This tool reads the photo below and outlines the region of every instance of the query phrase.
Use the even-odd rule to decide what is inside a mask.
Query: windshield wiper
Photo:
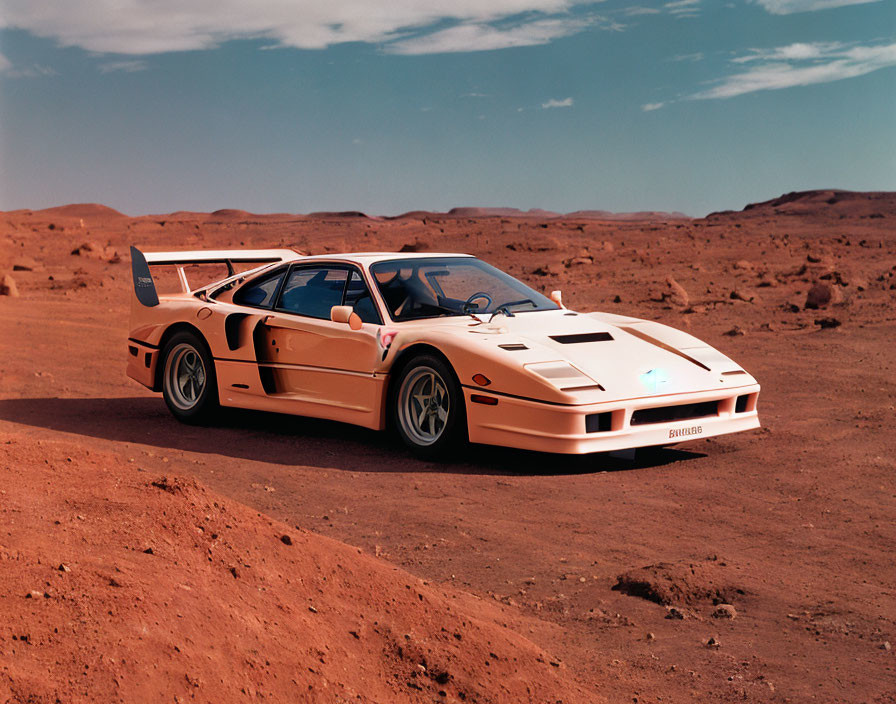
[[[537,305],[530,299],[519,299],[521,300],[512,301],[503,303],[496,307],[491,316],[490,320],[500,312],[509,317],[514,317],[514,313],[509,308],[519,305],[529,304],[533,306]]]

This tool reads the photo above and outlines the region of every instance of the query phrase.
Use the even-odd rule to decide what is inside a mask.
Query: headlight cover
[[[567,362],[560,361],[542,362],[526,364],[525,368],[539,376],[561,391],[603,390],[602,386],[589,376]]]

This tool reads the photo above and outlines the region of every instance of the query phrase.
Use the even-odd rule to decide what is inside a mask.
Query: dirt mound
[[[234,701],[241,698],[306,702],[529,701],[587,701],[564,668],[530,641],[495,623],[496,607],[441,589],[342,543],[282,524],[212,493],[193,480],[152,475],[114,455],[52,446],[41,459],[16,443],[0,445],[0,477],[5,488],[0,515],[0,701]]]
[[[731,577],[726,569],[726,563],[720,561],[716,558],[709,558],[703,561],[689,562],[659,563],[628,571],[618,576],[617,582],[612,589],[665,606],[680,605],[693,606],[708,602],[714,604],[729,603],[743,595],[744,590],[731,584]]]
[[[87,218],[122,218],[127,216],[120,212],[102,204],[87,203],[83,204],[72,204],[45,209],[32,212],[36,215],[68,217]]]

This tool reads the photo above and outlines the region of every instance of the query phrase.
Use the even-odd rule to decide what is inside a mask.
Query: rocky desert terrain
[[[621,217],[596,210],[571,214],[468,208],[384,218],[355,213],[257,215],[237,210],[130,217],[96,204],[0,214],[0,702],[843,702],[896,703],[896,193],[801,192],[698,219],[648,212]],[[183,427],[169,415],[161,399],[125,377],[132,244],[153,250],[287,246],[308,253],[381,250],[470,252],[543,290],[562,289],[567,306],[651,318],[687,330],[739,361],[761,382],[761,430],[636,455],[565,457],[473,446],[460,462],[415,461],[390,436],[317,420],[232,410],[214,427]]]

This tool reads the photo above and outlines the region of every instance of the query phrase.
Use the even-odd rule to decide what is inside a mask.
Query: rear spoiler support
[[[260,264],[284,261],[296,258],[297,254],[293,250],[285,249],[255,250],[204,250],[144,253],[135,247],[130,247],[134,288],[137,299],[143,306],[152,307],[158,305],[159,300],[149,267],[153,265],[178,265],[178,277],[184,292],[188,293],[192,290],[189,285],[183,265],[192,264],[223,264],[227,266],[229,277],[235,274],[233,263],[256,263]]]

